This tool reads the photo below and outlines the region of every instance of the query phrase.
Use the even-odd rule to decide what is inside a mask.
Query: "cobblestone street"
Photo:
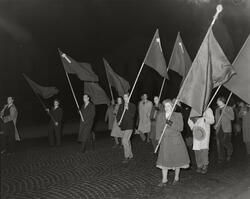
[[[181,170],[180,183],[175,186],[169,184],[163,188],[156,187],[161,178],[161,171],[155,167],[156,157],[153,153],[151,144],[143,143],[138,137],[134,137],[132,143],[134,155],[134,159],[127,164],[122,164],[123,152],[122,148],[113,149],[111,138],[107,136],[96,140],[96,147],[94,151],[89,150],[84,154],[80,152],[80,144],[75,142],[75,136],[69,136],[64,139],[63,146],[58,148],[51,148],[47,147],[47,140],[43,138],[26,140],[18,144],[16,153],[11,155],[2,154],[2,182],[1,186],[3,199],[77,199],[84,198],[89,199],[102,198],[144,198],[195,198],[199,199],[208,198],[234,198],[249,189],[250,181],[250,175],[249,160],[235,155],[230,163],[226,163],[219,165],[216,164],[214,151],[210,154],[211,160],[209,171],[206,175],[197,174],[194,169]],[[169,178],[170,183],[173,180],[174,174],[175,173],[171,172]]]

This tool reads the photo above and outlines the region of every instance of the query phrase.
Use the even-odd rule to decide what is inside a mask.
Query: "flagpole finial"
[[[220,4],[218,4],[216,8],[217,12],[218,13],[219,13],[223,10],[223,6]]]

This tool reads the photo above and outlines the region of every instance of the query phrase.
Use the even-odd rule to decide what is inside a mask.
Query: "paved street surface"
[[[210,153],[211,161],[209,171],[207,175],[197,174],[194,169],[185,170],[181,170],[180,183],[175,186],[168,184],[165,188],[156,187],[161,178],[161,171],[155,167],[156,157],[153,153],[151,144],[143,143],[138,137],[134,136],[132,144],[133,145],[134,159],[127,164],[122,164],[123,154],[122,148],[113,149],[111,138],[104,132],[101,136],[100,132],[97,136],[95,151],[89,150],[84,154],[80,152],[80,145],[75,141],[77,136],[71,135],[64,137],[63,146],[56,148],[47,147],[47,139],[40,138],[25,140],[18,144],[16,153],[11,155],[3,154],[1,158],[2,169],[1,190],[2,199],[80,199],[84,198],[89,199],[106,199],[110,198],[115,199],[133,199],[137,198],[146,199],[176,198],[191,199],[220,198],[224,199],[233,198],[241,198],[249,192],[250,186],[250,162],[241,149],[243,145],[238,145],[238,154],[234,153],[234,156],[231,162],[217,165],[215,152]],[[173,180],[174,174],[172,171],[169,176],[169,181]],[[212,151],[216,148],[212,145]]]

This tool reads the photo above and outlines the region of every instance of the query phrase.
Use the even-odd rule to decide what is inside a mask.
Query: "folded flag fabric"
[[[61,59],[62,62],[65,70],[68,74],[73,74],[77,75],[77,76],[80,80],[85,81],[98,82],[99,80],[98,76],[96,75],[92,69],[91,65],[88,63],[80,63],[76,61],[72,58],[59,50],[59,52]]]
[[[45,99],[47,99],[57,94],[60,91],[55,87],[45,87],[40,85],[36,83],[25,75],[24,73],[23,75],[24,77],[32,89],[35,93],[41,96]]]
[[[114,72],[113,70],[105,58],[103,58],[105,68],[109,84],[114,87],[115,87],[117,91],[119,96],[122,96],[129,91],[130,87],[130,85],[128,81],[127,81],[123,78]]]

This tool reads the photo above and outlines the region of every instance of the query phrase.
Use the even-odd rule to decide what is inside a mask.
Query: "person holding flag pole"
[[[211,57],[211,52],[209,48],[209,37],[212,31],[211,31],[216,19],[217,19],[219,14],[222,10],[222,5],[219,4],[216,9],[216,13],[206,34],[204,41],[201,46],[187,75],[183,82],[177,97],[173,105],[170,105],[171,109],[170,113],[166,114],[165,116],[166,123],[160,136],[158,136],[159,140],[155,152],[156,153],[159,147],[164,148],[166,144],[165,137],[171,132],[169,129],[173,124],[173,120],[175,117],[174,111],[178,102],[181,101],[195,109],[201,116],[209,100],[213,84],[212,75]],[[159,186],[165,186],[167,182],[168,169],[171,169],[170,166],[176,170],[175,175],[175,179],[173,185],[177,183],[179,179],[179,169],[185,166],[185,164],[172,165],[168,162],[170,158],[175,158],[180,157],[173,154],[170,156],[164,156],[165,150],[160,149],[157,162],[157,167],[160,167],[162,170],[162,180]],[[161,160],[162,157],[167,159],[164,161]],[[159,164],[163,162],[167,164]],[[200,96],[200,98],[197,97]],[[163,135],[166,134],[166,136]],[[164,140],[164,142],[161,141]]]
[[[193,75],[194,71],[193,69],[192,71],[193,66],[192,64],[191,68],[188,73],[184,81],[176,99],[174,103],[172,111],[173,110],[174,110],[178,102],[181,98],[183,94],[185,84],[188,82],[189,84],[188,80],[191,81],[191,80],[193,81],[189,76]],[[208,30],[205,37],[206,38],[209,34],[219,14],[222,10],[222,6],[223,5],[219,4],[216,9],[216,14],[214,16],[213,21],[212,21]],[[167,124],[166,124],[163,130],[161,135],[157,146],[155,150],[155,154],[156,153],[158,149],[162,139],[164,133],[167,127]],[[195,60],[198,57],[199,53],[200,50],[202,46],[201,46],[197,54]],[[170,116],[173,114],[170,114],[168,119],[172,117]],[[206,69],[207,71],[205,72],[210,72],[210,71]],[[204,85],[205,87],[210,85]],[[203,109],[200,106],[198,109],[200,108]],[[211,89],[210,92],[208,93],[211,93]],[[186,90],[188,89],[186,88],[185,88]],[[199,111],[202,112],[202,110]],[[203,72],[202,70],[201,72]],[[207,75],[206,73],[205,75]],[[207,97],[206,95],[205,97]]]

